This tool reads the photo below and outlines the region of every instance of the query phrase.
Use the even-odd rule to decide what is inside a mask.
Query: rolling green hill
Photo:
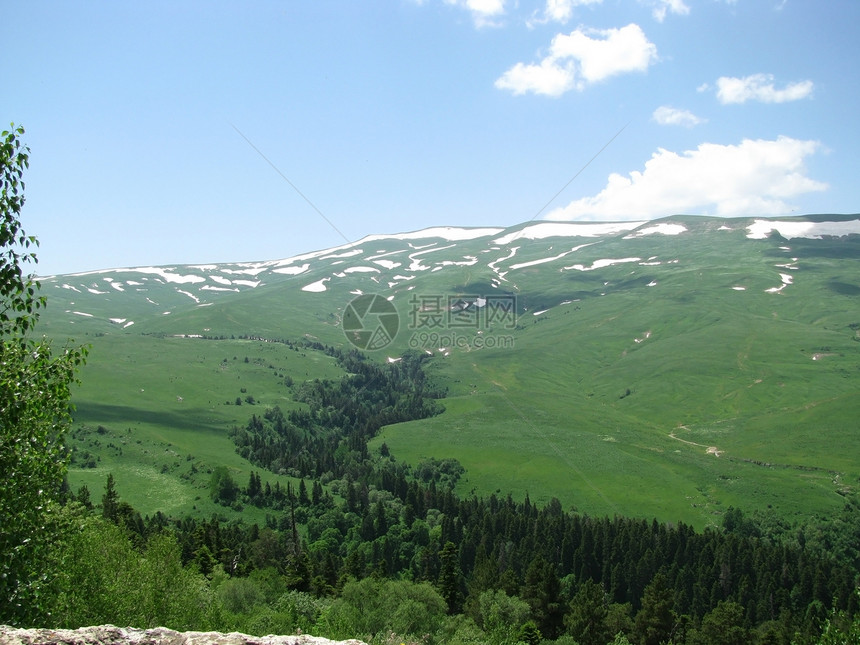
[[[99,495],[107,473],[114,472],[122,495],[142,512],[223,512],[208,499],[209,471],[225,464],[243,484],[254,468],[236,454],[227,432],[267,406],[298,407],[289,384],[342,374],[326,352],[279,341],[315,340],[344,348],[373,339],[370,354],[381,361],[395,360],[410,348],[432,354],[431,372],[448,391],[443,415],[384,428],[372,446],[386,444],[398,459],[415,464],[426,457],[457,458],[467,470],[457,488],[461,494],[499,492],[543,502],[555,496],[566,506],[588,513],[680,520],[702,527],[717,523],[727,506],[771,510],[788,520],[831,511],[858,494],[860,469],[860,216],[727,219],[679,216],[656,221],[607,224],[532,222],[508,229],[437,228],[404,235],[372,236],[348,245],[278,261],[237,264],[119,269],[41,279],[49,303],[41,328],[57,340],[92,344],[90,359],[75,395],[74,460],[69,476],[73,489],[83,484]],[[342,329],[345,311],[349,327],[368,334],[347,336]],[[397,316],[374,312],[389,302]],[[287,482],[290,473],[263,477]]]

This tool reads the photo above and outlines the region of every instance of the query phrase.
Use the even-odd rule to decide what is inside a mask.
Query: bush
[[[326,635],[332,638],[371,638],[375,635],[393,633],[402,637],[412,636],[421,637],[434,634],[441,628],[447,612],[446,603],[430,583],[416,583],[404,580],[381,580],[367,578],[360,581],[350,581],[344,587],[342,595],[320,617],[320,626]]]
[[[238,577],[229,579],[219,585],[216,592],[222,603],[225,610],[234,614],[248,614],[258,606],[264,604],[265,600],[263,593],[256,584],[247,578]]]
[[[182,566],[179,546],[173,534],[162,533],[151,536],[142,555],[135,550],[125,530],[99,517],[75,518],[76,529],[68,534],[55,567],[62,572],[58,584],[58,599],[55,620],[58,626],[68,628],[104,624],[112,624],[145,628],[163,626],[178,630],[208,630],[220,621],[220,604],[209,589],[207,580],[200,574]]]

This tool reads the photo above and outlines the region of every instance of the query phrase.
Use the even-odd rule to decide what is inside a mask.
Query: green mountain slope
[[[410,347],[434,355],[431,370],[449,390],[443,415],[386,428],[374,444],[385,443],[398,458],[414,464],[424,457],[455,457],[467,468],[459,492],[501,492],[543,501],[553,497],[584,512],[682,520],[700,526],[717,523],[727,506],[772,510],[788,518],[837,509],[860,485],[860,443],[856,439],[860,414],[860,217],[850,216],[732,220],[680,216],[649,222],[610,224],[529,223],[508,229],[435,229],[397,236],[373,236],[349,245],[279,261],[242,264],[125,269],[42,279],[50,303],[43,325],[53,337],[92,343],[91,359],[76,395],[76,461],[69,475],[74,488],[85,482],[95,494],[110,469],[129,482],[127,497],[139,510],[213,510],[206,491],[208,470],[223,463],[241,480],[253,469],[234,452],[227,431],[267,405],[298,406],[285,382],[339,375],[333,361],[325,353],[271,341],[308,339],[350,347],[341,323],[348,304],[362,294],[379,294],[393,305],[399,327],[393,341],[370,353],[380,360],[394,360]],[[366,332],[382,331],[379,315],[361,308],[358,323]],[[93,456],[86,468],[79,452]]]

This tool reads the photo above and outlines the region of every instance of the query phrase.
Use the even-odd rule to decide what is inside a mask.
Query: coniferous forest
[[[765,515],[750,517],[734,507],[724,514],[721,528],[700,532],[686,525],[619,517],[590,517],[566,510],[555,499],[542,506],[508,496],[460,497],[453,490],[464,469],[454,460],[428,460],[409,467],[384,446],[371,455],[366,444],[383,425],[439,413],[443,392],[424,375],[425,356],[412,353],[399,362],[381,366],[354,352],[325,347],[347,372],[341,380],[316,380],[299,387],[294,397],[308,405],[302,413],[271,408],[231,432],[238,452],[260,468],[245,482],[236,482],[224,468],[213,470],[210,494],[218,503],[235,508],[250,504],[267,510],[265,526],[229,522],[216,516],[206,521],[156,516],[143,517],[121,499],[121,485],[109,478],[100,504],[94,504],[87,489],[69,493],[63,520],[84,528],[67,546],[66,562],[94,560],[89,567],[70,567],[56,617],[61,625],[123,620],[106,610],[93,615],[92,593],[126,597],[103,580],[123,560],[143,569],[127,574],[148,586],[147,572],[172,567],[176,584],[127,604],[127,622],[184,628],[231,629],[260,634],[305,631],[338,638],[359,637],[373,642],[528,643],[768,643],[841,642],[860,606],[858,594],[860,511],[848,505],[837,518],[795,526]],[[272,485],[265,476],[268,471],[295,476],[298,485]],[[94,552],[88,532],[118,549]]]

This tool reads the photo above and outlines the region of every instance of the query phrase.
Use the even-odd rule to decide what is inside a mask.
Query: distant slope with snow
[[[272,405],[297,405],[287,383],[336,376],[323,352],[297,351],[289,342],[302,339],[351,348],[343,327],[344,314],[365,315],[371,331],[381,309],[368,310],[369,302],[390,304],[398,323],[380,337],[392,341],[371,355],[393,363],[409,350],[431,355],[430,370],[448,389],[444,415],[387,429],[380,438],[402,462],[415,464],[428,457],[457,458],[466,469],[461,493],[499,491],[546,502],[553,497],[588,514],[621,514],[711,526],[730,505],[771,512],[788,519],[836,509],[848,499],[859,502],[860,454],[856,422],[860,411],[860,215],[795,217],[718,219],[685,215],[638,223],[528,222],[512,227],[437,227],[399,234],[369,235],[359,241],[281,259],[255,262],[115,269],[41,279],[48,301],[41,330],[62,341],[69,337],[93,345],[76,399],[79,423],[93,431],[100,425],[124,436],[146,430],[152,443],[121,451],[142,461],[186,441],[211,465],[225,449],[236,468],[243,467],[227,437],[229,428]],[[164,477],[160,468],[144,477],[139,462],[89,443],[86,448],[139,483]],[[73,468],[72,479],[96,489],[98,472]],[[198,491],[183,479],[178,484],[193,507]],[[363,308],[348,307],[355,298],[373,294]],[[235,405],[251,394],[259,408]]]
[[[384,291],[396,300],[406,293],[428,288],[457,286],[468,291],[469,282],[495,291],[523,293],[524,300],[534,300],[534,271],[539,271],[548,295],[568,283],[565,272],[589,272],[621,264],[634,265],[632,271],[650,275],[643,284],[653,283],[656,267],[682,269],[681,253],[691,240],[706,234],[723,235],[726,245],[738,243],[729,233],[742,233],[745,240],[762,241],[775,234],[788,240],[860,235],[860,216],[842,216],[829,219],[818,218],[730,219],[679,217],[661,220],[609,223],[569,222],[532,222],[508,228],[488,227],[478,228],[438,227],[398,234],[371,235],[352,243],[281,259],[257,262],[114,269],[43,278],[43,285],[52,302],[51,321],[60,310],[69,320],[85,315],[107,323],[118,319],[138,323],[196,308],[228,303],[233,296],[255,290],[276,288],[286,293],[339,295]],[[541,302],[540,307],[551,306],[566,299],[562,291],[556,301]],[[780,294],[788,284],[784,282],[775,292],[770,284],[764,291]]]

